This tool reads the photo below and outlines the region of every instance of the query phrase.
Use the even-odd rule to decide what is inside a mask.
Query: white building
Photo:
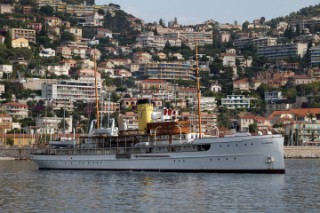
[[[70,133],[73,131],[72,122],[72,117],[66,117],[65,120],[66,124],[65,126],[65,130],[61,127],[59,127],[63,121],[64,119],[65,118],[53,117],[38,117],[40,118],[36,118],[36,126],[39,127],[40,133],[50,134],[54,134],[59,132],[63,133],[63,131],[65,131],[64,133]]]
[[[311,65],[312,67],[319,66],[320,64],[320,45],[316,46],[315,46],[310,49],[311,51]]]
[[[44,83],[42,86],[42,98],[47,99],[68,99],[74,101],[80,100],[86,102],[94,102],[95,100],[95,84],[94,82],[70,80],[62,80],[55,83]],[[101,85],[99,82],[98,87],[98,97],[100,97]]]
[[[84,26],[95,26],[95,27],[99,26],[103,26],[104,18],[104,16],[99,14],[100,13],[95,12],[95,13],[85,16],[85,22],[81,24]]]
[[[69,75],[70,66],[69,64],[66,64],[62,65],[54,65],[45,67],[45,69],[49,71],[51,73],[53,73],[58,76],[65,75]]]
[[[0,65],[0,72],[7,73],[12,73],[13,69],[13,66],[11,65]]]
[[[55,50],[54,50],[50,48],[45,48],[47,49],[42,49],[39,54],[40,57],[52,57],[56,55]]]
[[[271,92],[265,92],[265,101],[270,101],[275,100],[273,101],[280,100],[282,99],[282,92],[280,91],[273,91]]]
[[[1,84],[0,85],[0,97],[5,91],[5,85]]]
[[[65,31],[70,33],[74,35],[77,39],[81,39],[82,37],[82,28],[74,27],[68,27],[70,28],[66,28]]]
[[[250,107],[250,101],[251,99],[246,97],[243,95],[227,95],[227,98],[222,98],[221,101],[221,105],[224,106],[229,109],[249,109]]]
[[[225,55],[224,53],[223,60],[223,66],[232,67],[236,65],[236,55],[231,53],[226,53]]]
[[[306,54],[308,46],[308,44],[306,43],[297,43],[293,44],[282,44],[270,46],[258,46],[257,49],[257,56],[264,56],[268,58],[277,59],[292,57],[298,57],[302,58]]]
[[[0,110],[4,112],[12,117],[19,119],[22,119],[28,117],[28,105],[16,102],[10,102],[3,104],[0,108]]]

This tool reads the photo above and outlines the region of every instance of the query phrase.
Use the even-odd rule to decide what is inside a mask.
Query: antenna
[[[200,83],[199,71],[198,54],[198,42],[199,41],[195,40],[196,59],[196,76],[197,90],[197,94],[198,104],[197,102],[198,108],[198,124],[199,138],[203,137],[201,135],[202,132],[201,129],[202,129],[201,124],[201,113],[200,102],[201,98]]]
[[[98,87],[97,76],[96,59],[96,49],[95,47],[93,56],[94,58],[94,68],[95,84],[95,91],[96,107],[96,128],[99,129],[100,127],[99,113],[99,109],[98,92]]]

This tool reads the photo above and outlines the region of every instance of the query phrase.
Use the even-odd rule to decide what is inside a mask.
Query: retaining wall
[[[284,150],[284,154],[285,158],[320,158],[320,146],[314,147],[316,146],[294,146],[296,147],[293,146],[289,147],[285,147]]]

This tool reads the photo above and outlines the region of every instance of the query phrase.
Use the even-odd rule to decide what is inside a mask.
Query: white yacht
[[[121,131],[114,127],[114,123],[110,128],[102,128],[97,131],[91,126],[89,136],[81,138],[81,144],[77,147],[69,149],[53,149],[39,150],[31,155],[31,159],[38,163],[40,169],[67,169],[90,170],[117,170],[140,171],[155,171],[160,172],[164,171],[185,172],[240,172],[263,173],[285,173],[283,149],[284,138],[280,135],[264,135],[252,136],[249,134],[237,134],[227,137],[207,137],[199,138],[199,134],[194,134],[189,131],[189,122],[170,119],[162,116],[161,120],[144,120],[144,118],[155,116],[150,116],[152,105],[147,103],[143,103],[139,114],[139,124],[141,124],[141,131]],[[142,131],[144,128],[146,132]]]

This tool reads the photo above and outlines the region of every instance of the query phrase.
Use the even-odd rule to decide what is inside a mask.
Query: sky
[[[143,20],[147,23],[152,22],[157,22],[162,18],[166,23],[177,17],[178,23],[184,25],[200,24],[207,20],[212,19],[221,23],[233,23],[236,21],[240,24],[246,21],[250,22],[263,16],[268,20],[281,16],[289,15],[291,12],[295,12],[304,7],[312,5],[320,4],[320,0],[111,0],[95,0],[97,5],[107,5],[111,3],[120,5],[122,10],[135,16]]]

